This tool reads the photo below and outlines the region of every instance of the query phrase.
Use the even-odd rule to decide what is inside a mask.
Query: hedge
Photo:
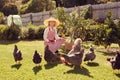
[[[20,27],[20,31],[19,33],[19,29],[12,29],[9,27],[4,25],[0,25],[0,40],[19,40],[17,39],[22,40],[35,40],[35,39],[39,40],[43,40],[43,36],[44,30],[46,27],[44,25],[36,26],[31,24],[25,27]],[[87,34],[86,32],[85,39],[86,41],[90,40],[94,40],[95,39],[96,29],[97,28],[99,27],[96,25],[95,24],[96,28],[93,28],[94,25],[89,27],[92,27],[87,29],[86,30]],[[60,27],[59,29],[58,27],[58,32],[59,36],[62,36],[61,31]],[[64,34],[67,36],[70,34],[68,33]]]
[[[43,35],[45,27],[45,26],[42,25],[40,26],[29,25],[25,27],[21,27],[19,28],[18,26],[10,27],[4,25],[0,25],[0,40],[19,40],[17,39],[22,40],[32,40],[37,39],[42,40],[43,39]]]
[[[31,40],[37,39],[42,40],[43,39],[43,35],[45,27],[44,25],[36,26],[31,24],[25,27],[22,27],[22,30],[21,39],[26,40],[26,39]]]

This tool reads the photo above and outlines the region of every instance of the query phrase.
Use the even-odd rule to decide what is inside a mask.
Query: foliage
[[[22,4],[25,4],[29,1],[31,0],[22,0]]]
[[[20,29],[17,25],[14,24],[9,27],[6,27],[6,30],[5,28],[2,34],[2,39],[5,40],[18,40],[18,39],[20,35],[21,30]]]
[[[94,42],[96,45],[104,45],[106,47],[107,46],[104,42],[106,41],[106,37],[108,37],[108,35],[106,31],[107,30],[107,26],[103,25],[105,24],[100,24],[102,25],[99,25],[99,27],[96,31]]]
[[[0,24],[3,23],[4,17],[4,15],[1,11],[0,13]]]
[[[22,28],[22,32],[21,39],[26,39],[30,40],[39,39],[43,39],[43,35],[45,27],[46,26],[40,25],[42,26],[36,26],[31,24],[27,26]]]
[[[6,0],[0,0],[0,11],[2,11],[2,9],[6,2],[9,2]]]
[[[4,25],[0,25],[0,40],[15,40],[19,39],[24,40],[31,40],[38,39],[42,40],[43,39],[43,35],[45,27],[44,25],[36,26],[31,24],[25,27],[20,27],[20,28],[16,25],[15,24],[10,27]]]
[[[58,11],[56,15],[56,17],[60,20],[61,24],[59,29],[61,29],[60,33],[63,34],[69,34],[69,36],[73,39],[80,37],[81,39],[85,40],[86,32],[86,28],[90,26],[91,22],[91,20],[87,19],[89,20],[85,20],[85,16],[87,11],[88,11],[88,8],[84,8],[80,7],[77,9],[75,10],[77,11],[74,11],[69,14],[65,13],[64,8],[57,8],[57,12]]]
[[[9,3],[3,6],[5,7],[2,8],[2,12],[3,12],[5,16],[13,15],[18,14],[18,10],[16,5],[12,3]]]
[[[7,27],[8,26],[2,25],[0,25],[0,40],[3,39],[4,36],[3,33]]]
[[[106,25],[101,26],[98,30],[96,34],[95,43],[99,45],[101,45],[99,44],[105,45],[106,48],[109,44],[109,46],[113,43],[118,43],[119,45],[120,41],[120,26],[118,22],[117,26],[113,21],[112,17],[112,13],[110,12],[107,13],[107,18],[105,24]]]
[[[41,25],[43,26],[40,26],[37,30],[36,39],[43,39],[44,29],[45,31],[45,26]]]
[[[68,16],[65,12],[64,9],[65,8],[62,8],[58,7],[57,9],[57,13],[55,15],[59,20],[61,23],[59,27],[58,25],[58,31],[60,35],[65,34],[67,34],[67,30],[68,32],[67,27],[68,27],[67,22],[68,18],[67,20]]]
[[[50,10],[54,9],[54,5],[52,1],[50,0],[31,0],[26,3],[27,4],[22,5],[21,10],[20,8],[20,13],[23,14],[33,12],[33,13],[38,12]]]

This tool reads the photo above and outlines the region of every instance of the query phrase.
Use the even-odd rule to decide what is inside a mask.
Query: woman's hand
[[[46,42],[49,42],[49,40],[46,40]]]

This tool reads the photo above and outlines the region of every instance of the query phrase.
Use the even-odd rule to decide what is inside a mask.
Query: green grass
[[[103,46],[99,46],[99,47],[94,45],[95,49],[95,54],[96,52],[97,58],[93,61],[95,62],[87,64],[83,62],[83,68],[81,69],[74,69],[66,66],[62,64],[48,65],[46,63],[44,59],[43,59],[41,64],[41,68],[37,68],[34,66],[36,66],[32,61],[33,54],[35,50],[37,50],[42,54],[44,54],[44,46],[43,41],[20,41],[18,42],[0,42],[0,80],[119,80],[120,78],[120,72],[119,70],[119,74],[117,70],[114,71],[114,73],[110,65],[111,64],[106,61],[107,56],[108,57],[112,57],[112,56],[108,54],[104,55],[105,54],[101,51],[105,48]],[[12,55],[13,49],[15,44],[17,44],[19,49],[23,52],[23,56],[22,65],[15,65],[15,63],[13,57],[13,53]],[[87,51],[90,44],[92,44],[92,42],[85,42],[84,44],[85,52]],[[112,46],[114,47],[118,47],[116,44]]]

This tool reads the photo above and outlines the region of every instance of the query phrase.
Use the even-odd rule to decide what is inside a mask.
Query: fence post
[[[33,23],[32,16],[32,12],[30,15],[31,23],[32,25]]]

